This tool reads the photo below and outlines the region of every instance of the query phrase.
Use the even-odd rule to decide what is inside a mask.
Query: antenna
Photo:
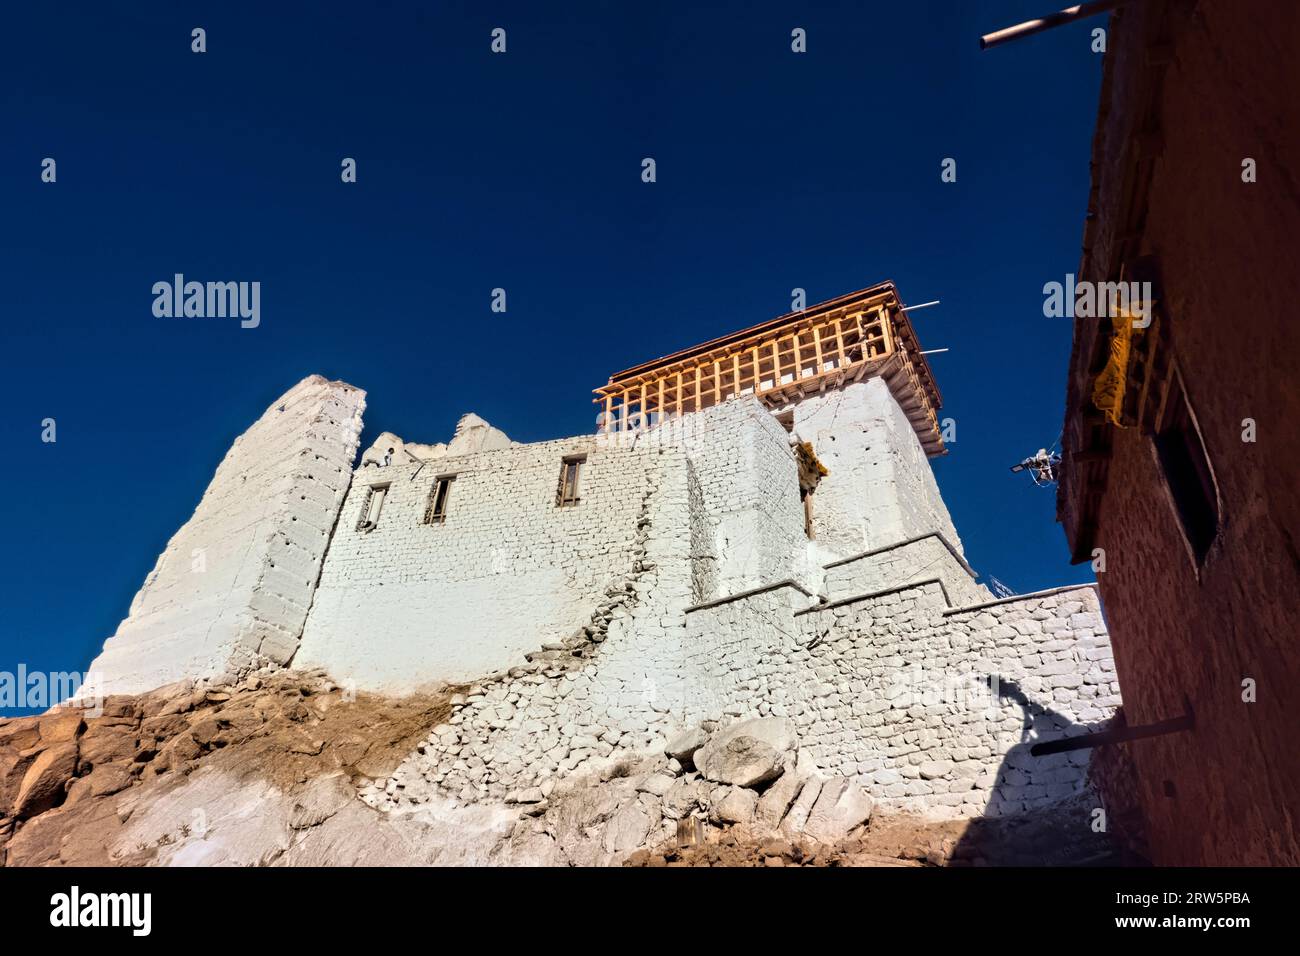
[[[1058,479],[1061,457],[1058,452],[1040,449],[1037,453],[1012,466],[1010,470],[1014,473],[1029,471],[1036,485],[1040,487],[1046,487],[1055,484]]]

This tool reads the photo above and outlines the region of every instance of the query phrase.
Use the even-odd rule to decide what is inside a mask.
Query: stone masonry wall
[[[565,641],[518,658],[508,670],[489,675],[469,689],[450,721],[437,729],[371,799],[378,805],[399,806],[420,803],[436,793],[453,795],[465,802],[502,798],[513,790],[553,785],[559,777],[597,761],[659,748],[679,722],[671,712],[674,702],[682,701],[695,676],[681,669],[684,612],[695,596],[691,557],[690,484],[684,455],[666,448],[653,456],[664,465],[650,472],[635,522],[636,534],[624,571],[599,593],[585,625]]]
[[[786,432],[762,406],[747,397],[639,433],[602,435],[591,440],[613,468],[649,460],[633,513],[616,519],[636,533],[613,564],[596,603],[566,637],[522,641],[458,702],[456,712],[368,799],[389,808],[418,805],[438,794],[470,802],[555,786],[559,778],[660,748],[670,734],[699,723],[771,715],[794,719],[807,753],[824,770],[854,776],[884,803],[945,814],[1007,813],[1054,803],[1085,788],[1087,753],[1035,759],[1026,754],[1032,740],[1084,730],[1108,718],[1119,698],[1094,592],[1085,587],[992,603],[959,553],[937,529],[829,564],[822,577],[834,600],[822,604],[797,577],[807,552],[795,468]],[[873,493],[889,495],[897,474]],[[485,628],[482,640],[502,643]]]
[[[193,515],[172,538],[130,606],[130,612],[90,666],[93,687],[106,693],[138,693],[184,678],[233,678],[260,663],[287,664],[296,650],[332,530],[347,488],[360,434],[365,392],[346,384],[311,375],[284,394],[233,445],[218,468]]]
[[[824,580],[827,597],[831,600],[883,590],[911,581],[939,578],[950,600],[958,604],[974,604],[991,600],[992,596],[984,587],[975,583],[975,572],[943,537],[941,532],[934,532],[898,544],[826,564]]]
[[[796,468],[787,432],[754,396],[739,396],[707,409],[658,423],[640,433],[609,433],[600,440],[640,448],[675,448],[686,452],[699,486],[703,523],[698,541],[706,550],[696,556],[713,563],[712,591],[701,596],[705,598],[737,592],[786,576],[796,569],[804,548],[803,515]]]
[[[706,673],[730,695],[703,716],[721,720],[738,707],[750,714],[790,717],[799,729],[801,742],[821,768],[854,777],[885,805],[959,815],[1004,814],[1046,806],[1085,790],[1088,751],[1034,758],[1027,751],[1038,740],[1086,732],[1108,719],[1119,702],[1118,688],[1094,589],[1083,587],[1026,596],[967,609],[950,608],[941,583],[935,580],[792,612],[797,593],[789,587],[690,611],[685,669]]]
[[[645,498],[662,468],[681,470],[675,480],[685,487],[685,459],[648,448],[600,446],[592,435],[436,459],[421,466],[410,462],[358,469],[333,543],[295,666],[321,666],[363,688],[399,693],[441,681],[469,681],[521,662],[525,653],[561,640],[586,623],[602,592],[630,571]],[[557,488],[564,458],[585,453],[577,505],[558,506]],[[424,523],[430,496],[438,478],[453,474],[444,523]],[[357,527],[371,487],[388,485],[377,527],[366,532]],[[683,512],[680,530],[686,534],[689,524]],[[680,570],[690,580],[689,558]]]

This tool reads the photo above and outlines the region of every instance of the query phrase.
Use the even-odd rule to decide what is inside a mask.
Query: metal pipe
[[[935,300],[923,303],[916,305],[900,308],[900,311],[904,313],[940,304],[940,300]]]
[[[1114,9],[1128,0],[1094,0],[1094,2],[1082,3],[1045,16],[1039,19],[1031,20],[984,35],[980,39],[980,49],[988,49],[1016,39],[1031,35],[1071,22]]]
[[[1187,714],[1180,717],[1148,725],[1119,728],[1096,733],[1064,738],[1034,745],[1030,749],[1031,756],[1043,756],[1164,735],[1193,729],[1194,723],[1191,715]]]

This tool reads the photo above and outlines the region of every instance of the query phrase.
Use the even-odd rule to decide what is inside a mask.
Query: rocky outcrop
[[[183,681],[140,696],[113,695],[92,711],[66,707],[35,717],[0,720],[0,861],[12,865],[143,863],[147,862],[272,862],[348,808],[352,826],[382,843],[387,822],[356,800],[353,778],[389,772],[420,736],[451,711],[445,695],[392,701],[365,695],[352,699],[323,675],[267,671],[230,686]],[[248,819],[234,824],[242,807]]]

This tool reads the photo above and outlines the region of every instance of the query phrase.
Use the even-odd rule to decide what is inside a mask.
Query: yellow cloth
[[[1122,419],[1124,399],[1133,347],[1146,330],[1139,327],[1134,327],[1133,321],[1136,316],[1128,310],[1118,308],[1111,320],[1113,332],[1109,344],[1109,359],[1095,380],[1092,395],[1094,404],[1104,415],[1106,419],[1118,427],[1126,427]]]
[[[820,478],[829,474],[828,470],[815,455],[812,444],[807,442],[796,445],[796,454],[801,490],[806,492],[811,491],[815,488]]]

